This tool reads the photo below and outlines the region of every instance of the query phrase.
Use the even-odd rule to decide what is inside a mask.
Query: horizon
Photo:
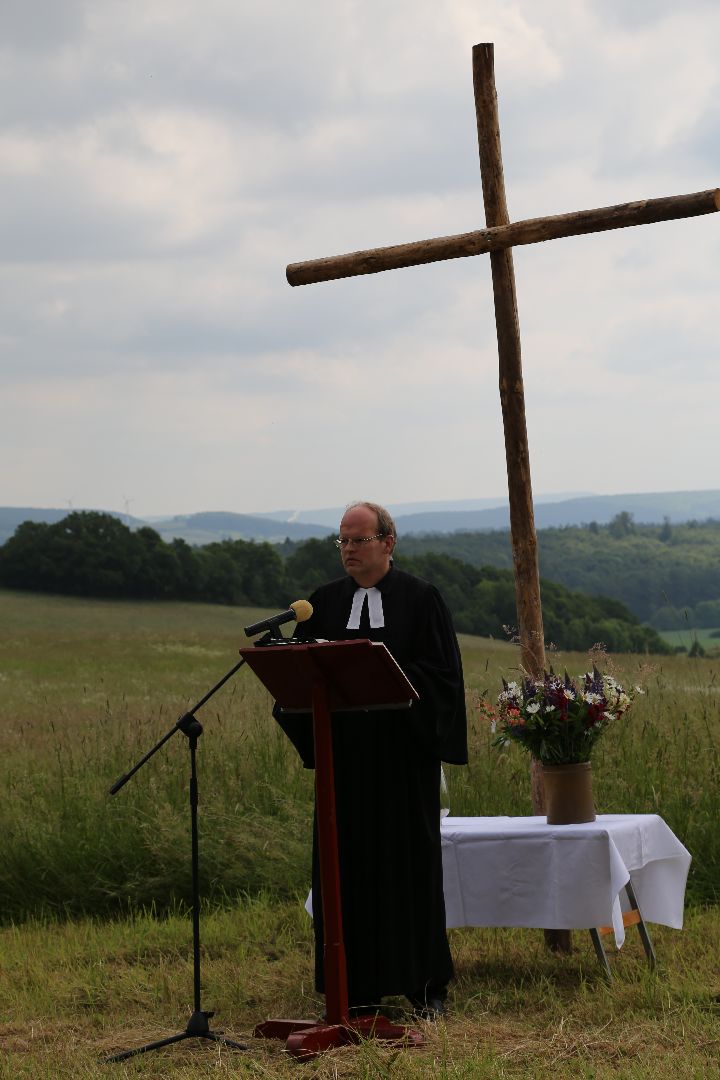
[[[32,505],[28,503],[0,505],[0,510],[22,510],[84,512],[106,512],[122,517],[129,517],[137,520],[160,521],[211,513],[258,517],[283,513],[293,514],[326,513],[343,510],[352,500],[341,504],[310,507],[274,508],[261,511],[252,511],[213,507],[198,509],[160,513],[153,511],[148,514],[140,514],[124,509],[120,510],[104,505],[63,506],[58,504],[43,506]],[[720,492],[720,487],[710,488],[667,489],[648,491],[629,491],[566,493],[540,493],[532,497],[536,504],[552,504],[585,499],[630,498],[659,495],[670,496],[714,494]],[[485,504],[477,510],[498,508],[508,504],[508,495],[500,497],[428,499],[384,503],[380,505],[396,508],[392,511],[397,515],[397,509],[404,506],[427,507],[412,513],[431,513],[430,507],[448,504],[481,502]],[[313,524],[309,520],[302,524]]]

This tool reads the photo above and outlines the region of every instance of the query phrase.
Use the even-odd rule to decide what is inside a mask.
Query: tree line
[[[185,600],[245,606],[286,607],[292,600],[309,596],[319,585],[343,574],[339,557],[331,538],[278,545],[239,540],[227,540],[193,548],[180,538],[167,543],[150,526],[132,530],[114,516],[97,512],[74,512],[55,524],[24,522],[0,549],[0,584],[7,588],[98,598]],[[513,634],[516,615],[513,571],[491,566],[478,567],[453,556],[437,552],[406,553],[407,541],[403,541],[396,565],[435,584],[445,598],[458,631],[504,639]],[[599,641],[615,652],[668,652],[668,648],[656,632],[645,626],[618,601],[607,597],[591,597],[546,580],[541,583],[546,639],[564,649],[584,651]]]

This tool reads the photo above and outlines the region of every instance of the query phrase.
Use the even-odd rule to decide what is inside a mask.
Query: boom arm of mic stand
[[[109,790],[109,795],[115,795],[148,760],[180,729],[187,736],[191,733],[189,729],[190,722],[195,722],[194,713],[204,705],[239,669],[246,662],[243,657],[238,663],[223,676],[221,680],[217,683],[186,713],[177,720],[175,724],[159,741],[151,750],[147,753],[125,774],[117,780]]]

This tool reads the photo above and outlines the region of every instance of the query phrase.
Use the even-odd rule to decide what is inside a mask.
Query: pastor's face
[[[389,571],[391,554],[394,546],[394,538],[386,536],[361,543],[349,543],[341,547],[341,557],[345,571],[362,587],[369,588],[376,584]],[[341,520],[339,535],[351,541],[369,537],[375,537],[379,530],[376,512],[362,506],[349,509]]]

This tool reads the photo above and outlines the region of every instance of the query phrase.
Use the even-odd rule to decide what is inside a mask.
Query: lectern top
[[[384,643],[361,639],[356,640],[280,645],[240,649],[241,655],[267,688],[283,711],[311,711],[314,686],[319,682],[324,685],[330,711],[399,708],[407,708],[420,697]]]

